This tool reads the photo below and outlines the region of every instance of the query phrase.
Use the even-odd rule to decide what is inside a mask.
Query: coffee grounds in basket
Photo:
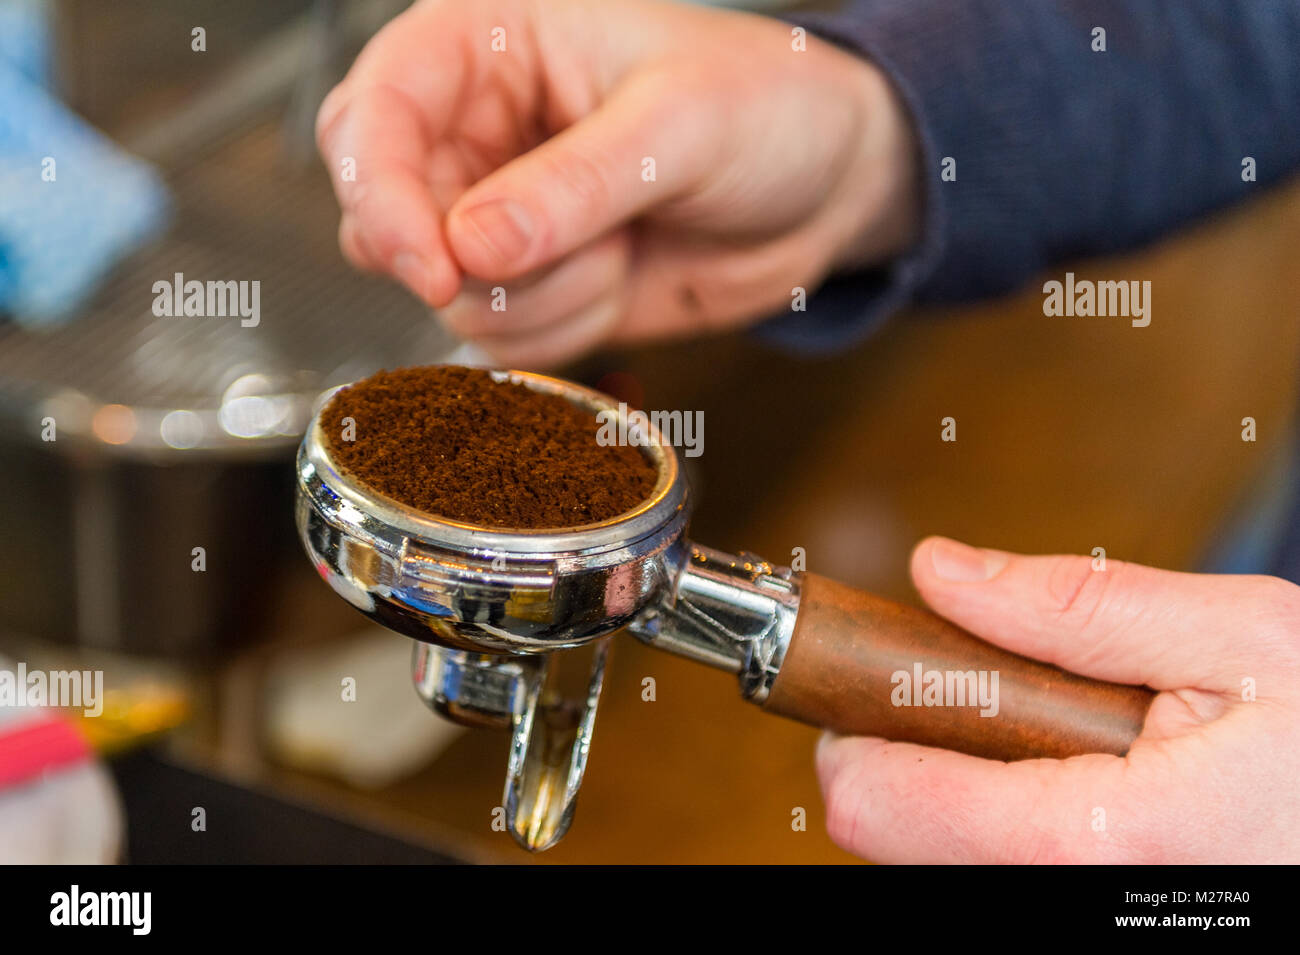
[[[363,483],[389,497],[428,514],[488,527],[541,528],[570,527],[605,520],[634,508],[648,497],[656,482],[656,469],[635,447],[598,445],[596,415],[558,396],[537,392],[518,384],[496,381],[484,370],[454,366],[430,366],[379,372],[338,392],[322,412],[321,423],[334,460]],[[346,418],[354,421],[353,440],[347,440]]]

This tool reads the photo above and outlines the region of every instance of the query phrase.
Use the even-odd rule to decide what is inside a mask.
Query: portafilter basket
[[[687,541],[690,495],[672,447],[645,421],[632,420],[613,398],[564,380],[520,371],[493,371],[493,378],[562,397],[582,408],[615,415],[657,467],[657,482],[648,498],[628,513],[598,523],[562,529],[490,529],[419,512],[373,490],[334,463],[317,412],[298,452],[297,519],[301,539],[318,571],[337,593],[368,617],[414,639],[413,676],[417,692],[435,711],[466,725],[508,728],[512,735],[504,795],[506,823],[519,844],[535,852],[555,845],[570,825],[590,746],[610,635],[622,628],[651,646],[738,674],[742,696],[769,711],[845,734],[881,736],[1001,759],[1061,757],[1091,752],[1123,754],[1140,731],[1153,694],[1149,689],[1091,680],[996,648],[926,611],[900,605],[809,573],[796,573],[750,554],[727,555]],[[995,713],[974,705],[898,706],[898,675],[938,671],[971,688],[977,673],[997,673]],[[577,656],[558,652],[592,644],[584,693],[561,693],[556,670]]]

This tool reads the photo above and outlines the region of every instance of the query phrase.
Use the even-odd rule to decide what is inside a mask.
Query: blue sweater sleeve
[[[833,277],[809,300],[806,312],[786,314],[761,326],[760,334],[796,348],[824,351],[860,339],[905,304],[973,299],[1011,291],[1054,261],[1133,248],[1200,214],[1246,196],[1300,168],[1300,0],[850,0],[838,14],[808,15],[797,21],[812,32],[872,60],[889,75],[909,109],[920,140],[925,217],[920,245],[880,270]],[[955,181],[941,180],[943,158],[955,160]],[[1256,182],[1243,180],[1243,159],[1255,161]],[[1096,27],[1104,30],[1105,52],[1094,51]]]

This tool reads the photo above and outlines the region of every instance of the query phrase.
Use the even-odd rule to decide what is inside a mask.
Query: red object
[[[71,724],[62,718],[43,716],[33,721],[28,721],[0,729],[0,788],[17,785],[41,776],[45,772],[89,760],[91,753],[89,745]]]

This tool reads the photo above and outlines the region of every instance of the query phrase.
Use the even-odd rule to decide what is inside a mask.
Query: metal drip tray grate
[[[42,416],[55,415],[60,436],[84,437],[124,450],[223,449],[279,446],[298,439],[321,392],[382,368],[441,360],[455,345],[417,300],[389,281],[357,274],[344,262],[336,247],[337,210],[325,172],[316,163],[300,166],[285,161],[280,123],[271,117],[173,164],[167,175],[176,207],[172,227],[164,237],[120,264],[84,315],[53,330],[29,330],[0,324],[0,408],[8,412],[9,426],[36,439]],[[155,282],[172,282],[178,272],[187,280],[260,282],[260,318],[256,327],[243,327],[240,317],[155,317]]]

